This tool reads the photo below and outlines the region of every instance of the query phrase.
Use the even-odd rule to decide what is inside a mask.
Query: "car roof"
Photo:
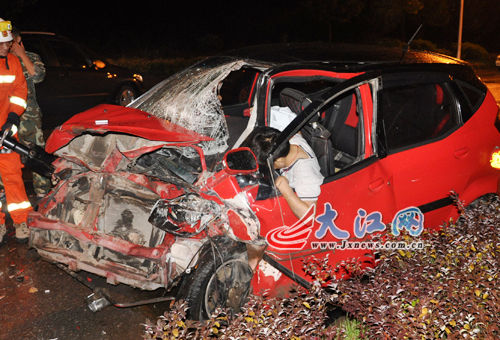
[[[415,50],[398,47],[389,47],[372,44],[334,43],[289,43],[254,45],[226,51],[219,55],[228,55],[238,58],[256,60],[275,64],[270,74],[275,74],[282,71],[308,67],[339,72],[367,72],[374,71],[384,73],[412,71],[445,72],[457,78],[468,82],[482,88],[484,86],[477,77],[471,64],[465,61],[446,55],[430,51]]]
[[[341,63],[367,63],[371,64],[388,63],[447,63],[464,64],[464,61],[446,55],[428,51],[421,51],[396,47],[389,47],[372,44],[332,43],[315,43],[300,43],[268,44],[248,46],[223,52],[222,54],[238,57],[278,63],[313,61],[335,61]]]

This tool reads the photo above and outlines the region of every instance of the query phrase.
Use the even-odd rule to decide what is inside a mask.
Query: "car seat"
[[[332,152],[332,143],[330,139],[330,132],[317,121],[319,117],[315,117],[302,128],[301,131],[302,135],[311,147],[313,150],[320,166],[321,172],[323,176],[327,177],[335,172],[334,159]],[[284,88],[280,94],[280,104],[283,106],[288,106],[294,113],[298,114],[306,108],[312,101],[308,95],[298,90],[290,88]]]
[[[284,88],[280,93],[280,106],[287,106],[296,114],[298,114],[304,110],[308,105],[312,103],[312,100],[304,93],[298,90],[291,88]]]
[[[359,118],[357,114],[356,97],[354,94],[350,93],[337,100],[325,113],[323,121],[322,119],[323,124],[331,134],[330,138],[333,150],[335,162],[335,167],[341,169],[354,162],[359,153],[358,147],[359,129]]]

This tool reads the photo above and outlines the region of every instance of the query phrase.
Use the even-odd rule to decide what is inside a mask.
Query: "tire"
[[[127,105],[137,98],[137,92],[132,86],[128,85],[123,85],[118,92],[115,101],[116,104],[121,106],[125,106]]]
[[[207,244],[206,248],[200,254],[200,259],[194,271],[189,275],[183,279],[180,290],[180,297],[186,300],[189,308],[188,315],[190,319],[199,320],[207,320],[217,307],[228,308],[231,313],[237,313],[246,301],[250,291],[250,283],[254,273],[248,265],[246,248],[244,244],[231,241],[227,239],[223,239],[215,242]]]

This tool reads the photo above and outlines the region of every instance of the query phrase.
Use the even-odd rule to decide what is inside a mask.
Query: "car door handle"
[[[385,183],[385,182],[382,178],[378,178],[371,182],[368,187],[369,187],[370,190],[374,192],[378,191],[382,189]]]
[[[467,147],[462,147],[464,148],[460,148],[456,150],[455,150],[454,154],[455,158],[460,159],[462,159],[466,157],[469,153],[469,148]]]

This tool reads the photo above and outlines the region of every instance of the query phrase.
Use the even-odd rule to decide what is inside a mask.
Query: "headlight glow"
[[[142,75],[138,74],[134,74],[133,76],[134,80],[139,82],[143,82],[143,78]]]
[[[490,162],[491,167],[495,168],[496,169],[500,169],[500,150],[495,150],[497,151],[493,152],[491,157]]]

